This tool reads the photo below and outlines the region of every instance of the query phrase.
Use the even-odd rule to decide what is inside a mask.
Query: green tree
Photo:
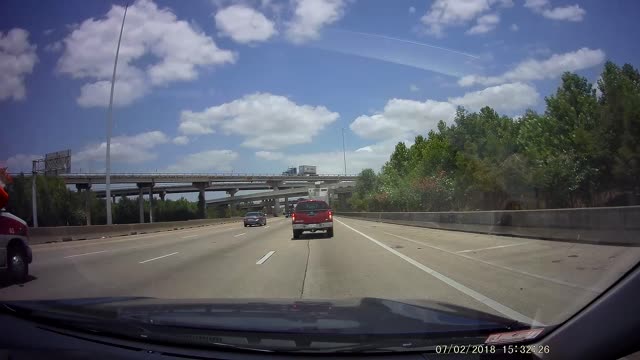
[[[640,74],[633,66],[626,64],[621,68],[610,62],[607,62],[598,84],[600,90],[602,94],[599,100],[600,107],[598,136],[601,140],[599,145],[606,153],[601,158],[606,187],[611,190],[616,188],[632,192],[631,203],[640,204],[640,134]]]

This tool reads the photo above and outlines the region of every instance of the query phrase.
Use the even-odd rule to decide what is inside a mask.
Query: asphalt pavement
[[[336,217],[335,236],[327,239],[323,233],[305,233],[301,239],[293,240],[290,219],[270,218],[267,226],[244,228],[241,222],[150,234],[33,246],[34,260],[29,281],[21,285],[11,285],[0,288],[0,300],[22,300],[122,296],[144,296],[175,299],[236,298],[336,299],[374,297],[399,300],[417,304],[432,300],[446,305],[465,307],[530,323],[548,325],[560,323],[590,302],[637,263],[640,258],[640,248],[549,241],[428,229]]]

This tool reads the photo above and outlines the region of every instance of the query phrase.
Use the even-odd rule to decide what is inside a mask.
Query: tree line
[[[37,194],[38,226],[71,226],[86,225],[88,213],[86,212],[87,192],[78,193],[69,189],[61,178],[47,176],[36,176]],[[32,208],[32,179],[23,175],[13,177],[13,182],[6,187],[9,196],[9,200],[6,210],[27,221],[29,225],[33,225]],[[153,222],[190,220],[199,218],[197,203],[182,198],[178,200],[153,200]],[[139,223],[139,205],[137,197],[131,197],[121,196],[112,206],[113,224]],[[106,200],[97,198],[94,192],[89,192],[89,208],[92,225],[106,224]],[[149,222],[149,201],[145,199],[143,205],[145,222]],[[210,217],[214,217],[214,213],[210,213]]]
[[[501,115],[488,106],[471,113],[459,107],[452,124],[440,121],[436,129],[423,136],[419,134],[410,147],[401,142],[397,144],[389,159],[378,173],[371,169],[365,169],[359,175],[353,195],[349,202],[352,209],[364,211],[438,211],[461,210],[524,209],[640,205],[640,73],[628,63],[621,67],[607,61],[596,86],[575,73],[565,73],[555,93],[545,98],[546,108],[542,114],[528,109],[520,118]]]

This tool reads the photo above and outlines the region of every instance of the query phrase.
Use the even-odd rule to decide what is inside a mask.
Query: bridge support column
[[[204,220],[207,216],[206,211],[206,206],[205,189],[209,186],[209,182],[195,182],[191,184],[197,189],[199,193],[198,198],[198,209],[199,217]]]
[[[286,197],[284,198],[285,206],[284,210],[285,214],[289,211],[289,202],[288,197]]]
[[[274,198],[270,200],[273,202],[273,216],[279,216],[280,210],[279,198]],[[273,191],[278,191],[280,186],[282,185],[282,183],[277,181],[270,181],[266,183],[271,186]]]
[[[153,185],[149,186],[149,217],[150,223],[153,223]]]
[[[89,226],[91,225],[91,195],[90,191],[91,187],[91,184],[76,184],[76,187],[78,191],[78,193],[81,193],[83,189],[84,190],[85,210],[86,221],[86,225]]]
[[[151,183],[138,183],[136,184],[139,190],[138,200],[139,208],[139,222],[144,224],[144,188],[148,187],[150,188],[149,192],[151,196],[150,197],[150,221],[152,221],[151,208],[152,190],[153,184]]]
[[[273,200],[272,198],[274,208],[273,215],[277,217],[280,213],[280,203],[279,198],[274,198]]]
[[[233,189],[229,190],[226,190],[227,194],[229,194],[230,198],[229,208],[233,211],[238,209],[238,204],[235,200],[234,202],[235,195],[238,191],[238,189]]]
[[[159,196],[161,200],[161,201],[165,201],[166,191],[161,191],[159,194]]]

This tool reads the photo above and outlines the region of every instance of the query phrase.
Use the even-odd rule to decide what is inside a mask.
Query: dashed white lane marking
[[[512,319],[534,326],[545,326],[545,325],[489,298],[457,282],[411,258],[391,248],[379,241],[355,229],[339,220],[334,219],[334,220],[385,249],[395,255],[421,270],[427,273],[450,286],[484,304],[502,314]]]
[[[438,247],[398,235],[386,232],[383,233],[411,242],[438,250],[444,252],[482,263],[494,267],[509,271],[510,272],[518,273],[539,279],[570,287],[581,289],[597,293],[601,293],[606,289],[601,289],[593,287],[585,287],[565,281],[544,276],[525,271],[483,260],[466,255],[457,253]]]
[[[146,260],[139,262],[141,264],[156,260],[170,256],[180,253],[178,252],[173,252],[175,253],[168,254],[154,258]]]
[[[515,246],[526,245],[529,243],[524,242],[523,243],[511,244],[496,246],[489,247],[476,249],[472,249],[459,251],[455,252],[459,254],[462,253],[473,252],[489,250],[510,247]]]
[[[67,256],[63,257],[65,258],[70,258],[82,256],[101,253],[107,252],[107,250],[102,250],[104,251],[89,252],[89,253],[79,254]]]
[[[236,237],[237,237],[245,235],[247,233],[241,233],[239,234],[233,236]]]
[[[268,225],[264,226],[264,229],[266,229],[270,227],[271,226]]]
[[[276,251],[269,251],[268,253],[264,255],[261,259],[256,262],[257,265],[261,265],[269,259],[275,252]]]
[[[197,235],[191,235],[182,237],[182,239],[186,239],[196,237],[200,235],[195,234]]]

